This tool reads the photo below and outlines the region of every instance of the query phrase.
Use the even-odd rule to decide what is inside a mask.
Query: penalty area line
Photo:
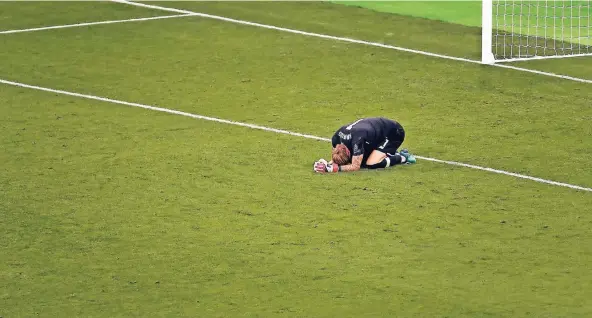
[[[95,22],[89,22],[73,24],[52,26],[33,28],[24,29],[10,30],[0,31],[0,34],[8,34],[30,32],[41,31],[46,30],[79,27],[97,25],[110,24],[121,23],[146,21],[164,19],[177,18],[182,17],[193,16],[195,14],[185,13],[183,14],[171,15],[151,17],[142,18],[138,18],[118,20],[101,21]]]
[[[0,79],[0,84],[8,85],[70,96],[99,101],[146,109],[198,119],[215,122],[250,128],[260,130],[289,135],[326,142],[330,142],[330,139],[307,134],[298,133],[285,130],[234,121],[212,117],[199,115],[171,109],[131,102],[96,96],[48,88]],[[478,166],[459,162],[442,160],[428,157],[416,156],[417,158],[428,161],[463,167],[516,177],[541,183],[585,191],[592,192],[592,188],[588,188],[580,186],[524,175],[491,168]]]

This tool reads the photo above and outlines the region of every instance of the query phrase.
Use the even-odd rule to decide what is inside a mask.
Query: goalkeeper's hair
[[[350,153],[348,148],[343,144],[337,144],[334,149],[333,147],[332,155],[332,159],[333,163],[335,163],[339,165],[345,165],[349,163],[350,163]]]

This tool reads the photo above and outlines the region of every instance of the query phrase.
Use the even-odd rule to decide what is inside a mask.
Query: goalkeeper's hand
[[[314,167],[314,171],[318,173],[335,173],[339,171],[339,167],[338,165],[333,163],[328,163],[326,160],[322,159],[318,160],[320,161],[315,162]]]

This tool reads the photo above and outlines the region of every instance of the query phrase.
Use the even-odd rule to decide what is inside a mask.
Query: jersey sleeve
[[[354,138],[352,145],[353,150],[352,152],[352,156],[355,156],[364,155],[364,148],[365,138],[360,136],[361,137],[358,137]]]

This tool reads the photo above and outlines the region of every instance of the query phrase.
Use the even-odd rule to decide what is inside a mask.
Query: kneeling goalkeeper
[[[412,164],[416,162],[416,158],[405,149],[397,152],[404,140],[405,136],[405,132],[402,126],[398,122],[382,117],[377,117],[373,118],[364,118],[339,128],[332,137],[332,160],[328,162],[322,158],[314,164],[314,171],[320,173],[331,173],[343,171],[357,171],[363,168],[372,169],[385,168],[400,164]]]

